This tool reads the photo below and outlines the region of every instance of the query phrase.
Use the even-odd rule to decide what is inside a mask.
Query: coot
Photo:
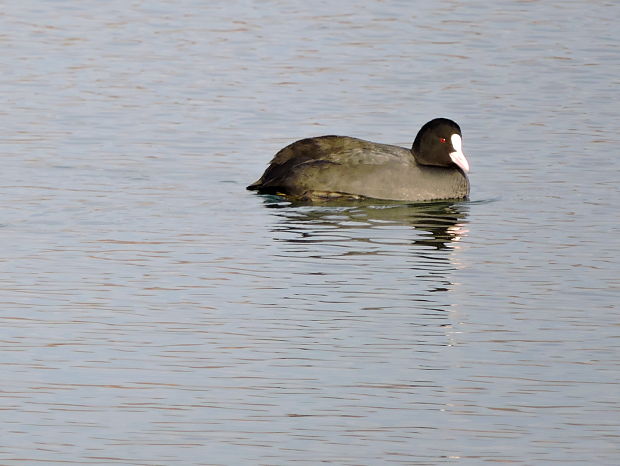
[[[377,143],[346,136],[325,136],[302,139],[287,146],[277,153],[260,179],[246,188],[264,194],[275,194],[299,200],[319,200],[339,197],[384,199],[389,200],[418,201],[466,198],[469,193],[469,181],[466,175],[469,169],[469,164],[463,153],[460,127],[454,121],[444,118],[436,118],[421,127],[410,150],[399,146]]]

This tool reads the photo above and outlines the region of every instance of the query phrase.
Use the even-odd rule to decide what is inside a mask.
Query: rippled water
[[[619,201],[619,3],[602,1],[398,2],[199,1],[7,2],[0,14],[2,80],[0,205],[1,409],[0,463],[5,464],[363,464],[617,464],[620,460],[618,205]],[[472,166],[472,197],[468,202],[411,204],[371,201],[345,204],[297,205],[244,191],[280,147],[302,137],[335,133],[409,146],[421,124],[439,115],[455,119],[463,128],[464,148]]]

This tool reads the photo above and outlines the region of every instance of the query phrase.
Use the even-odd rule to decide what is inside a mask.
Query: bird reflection
[[[449,317],[460,300],[456,292],[460,285],[454,279],[455,272],[462,267],[458,241],[467,234],[467,218],[470,205],[466,202],[442,202],[412,203],[374,200],[338,202],[315,204],[295,204],[275,196],[265,196],[264,203],[276,219],[272,224],[272,234],[277,246],[274,250],[274,259],[286,273],[295,299],[313,308],[318,305],[322,308],[332,306],[340,312],[347,309],[378,310],[407,313],[416,308],[415,324],[426,325],[427,319],[431,319],[432,325],[450,325]]]
[[[462,237],[467,234],[466,221],[469,207],[463,202],[446,202],[408,203],[376,200],[334,201],[318,204],[295,204],[275,196],[265,196],[265,207],[272,208],[281,221],[276,230],[299,234],[283,240],[292,242],[317,240],[322,241],[330,237],[334,240],[334,236],[329,234],[355,229],[357,234],[349,238],[359,241],[374,241],[379,235],[372,229],[403,226],[411,227],[415,234],[408,238],[412,245],[440,250],[453,248]]]
[[[320,274],[324,279],[335,274],[361,273],[357,279],[366,286],[385,288],[394,287],[395,296],[401,292],[425,307],[447,310],[449,306],[429,297],[447,294],[456,287],[451,278],[455,269],[459,268],[459,255],[455,254],[460,239],[467,234],[467,217],[469,208],[467,202],[445,202],[409,203],[375,200],[335,202],[316,204],[294,204],[275,196],[266,196],[264,203],[278,219],[273,226],[274,240],[287,245],[280,251],[281,257],[297,271],[309,272],[308,265],[318,260],[322,265],[319,269],[310,268],[312,274]],[[406,285],[401,289],[402,279]]]

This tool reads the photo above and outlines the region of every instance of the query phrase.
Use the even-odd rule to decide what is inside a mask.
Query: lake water
[[[609,1],[284,1],[33,1],[5,2],[0,14],[2,165],[0,176],[1,464],[251,465],[316,464],[620,464],[620,215],[620,31],[620,3]],[[469,202],[410,205],[386,202],[299,206],[246,191],[278,149],[301,137],[336,133],[409,147],[421,124],[439,115],[459,122],[471,168],[472,193]]]

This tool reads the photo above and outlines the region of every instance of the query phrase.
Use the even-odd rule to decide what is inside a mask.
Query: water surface
[[[199,1],[72,2],[9,2],[1,14],[2,76],[0,209],[2,429],[1,464],[361,464],[616,464],[620,461],[618,205],[619,151],[617,2],[396,2]],[[337,133],[408,147],[422,123],[442,115],[460,123],[472,172],[470,201],[415,204],[380,202],[300,206],[244,191],[280,147],[302,137]]]

